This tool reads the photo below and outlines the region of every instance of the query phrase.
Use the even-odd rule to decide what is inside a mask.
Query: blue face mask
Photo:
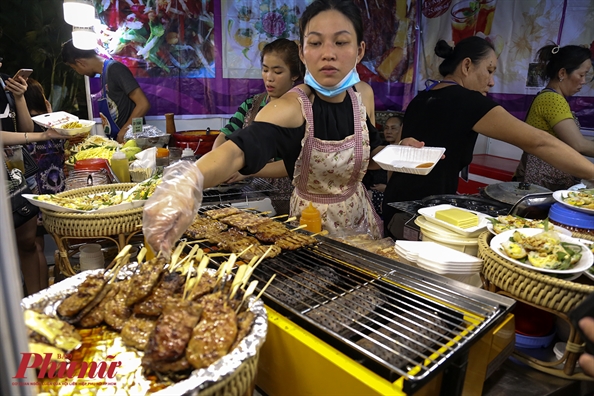
[[[322,95],[328,97],[332,97],[336,96],[345,91],[349,88],[353,86],[360,81],[358,73],[356,70],[356,62],[354,67],[336,86],[328,88],[321,85],[317,82],[306,67],[306,73],[304,79],[304,83],[312,88]]]

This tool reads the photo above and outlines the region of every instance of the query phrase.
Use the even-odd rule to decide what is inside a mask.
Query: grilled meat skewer
[[[134,278],[117,283],[118,287],[118,292],[112,299],[108,300],[104,307],[104,322],[116,330],[120,332],[126,322],[132,314],[132,308],[125,303],[131,290],[130,288]]]
[[[274,221],[269,218],[260,216],[252,213],[243,212],[237,214],[222,218],[220,221],[226,224],[237,228],[241,230],[247,230],[248,227],[255,226],[259,224]]]
[[[82,317],[78,323],[79,326],[86,328],[90,328],[98,326],[104,321],[105,306],[107,302],[114,298],[118,291],[120,287],[116,284],[109,284],[105,287],[108,289],[106,294],[103,298],[92,310]]]
[[[273,245],[254,245],[244,252],[241,257],[245,260],[249,261],[255,256],[261,257],[267,252],[270,247],[271,249],[265,257],[270,258],[278,256],[282,251],[280,247]]]
[[[229,350],[230,351],[234,350],[243,339],[250,331],[255,318],[255,316],[252,312],[248,311],[244,311],[237,315],[237,320],[238,332],[235,340],[233,344]]]
[[[214,209],[206,211],[204,214],[209,217],[215,220],[216,220],[232,215],[237,214],[242,212],[241,210],[235,207],[225,207],[227,208]]]
[[[283,224],[275,221],[271,221],[258,224],[257,225],[248,227],[248,231],[253,234],[260,241],[264,243],[273,243],[284,236],[291,231]]]
[[[186,349],[186,358],[195,369],[207,367],[229,352],[231,346],[235,340],[238,332],[236,315],[232,308],[226,302],[226,295],[219,292],[204,297],[200,300],[204,308],[197,326],[193,329],[190,340]]]
[[[177,272],[164,274],[159,283],[148,297],[134,305],[133,310],[135,314],[158,317],[162,311],[163,305],[167,297],[172,296],[180,296],[185,282],[184,277]]]
[[[199,239],[208,238],[210,235],[217,234],[226,230],[227,230],[228,226],[220,221],[210,218],[198,215],[197,215],[192,224],[188,228],[185,233],[188,236],[195,239]]]
[[[157,321],[153,318],[149,318],[133,315],[124,325],[121,331],[121,336],[123,341],[126,345],[131,346],[139,350],[144,351],[148,342],[149,338],[155,327]]]
[[[142,365],[151,369],[156,370],[155,363],[160,362],[171,362],[179,359],[184,356],[185,350],[193,330],[201,315],[202,309],[202,304],[193,301],[169,298],[164,305],[162,314],[159,318],[146,346],[145,353],[142,359]]]
[[[62,301],[57,309],[58,314],[64,317],[71,317],[82,311],[87,306],[92,302],[103,289],[107,283],[107,279],[101,274],[95,274],[87,277],[84,282],[80,284],[75,292]]]
[[[285,250],[295,250],[302,247],[315,244],[317,243],[317,240],[313,237],[305,234],[292,232],[292,233],[286,235],[276,241],[274,244]]]
[[[212,293],[216,284],[217,279],[209,274],[205,272],[200,279],[198,285],[194,285],[191,290],[188,299],[191,300],[196,301],[206,294]]]
[[[130,289],[126,299],[126,305],[130,306],[143,299],[148,296],[156,285],[167,262],[165,258],[161,257],[157,257],[143,264],[139,264],[138,272],[131,277]]]

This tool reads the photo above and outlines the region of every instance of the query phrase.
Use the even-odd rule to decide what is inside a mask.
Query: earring
[[[558,80],[561,82],[562,82],[564,78],[562,77]]]

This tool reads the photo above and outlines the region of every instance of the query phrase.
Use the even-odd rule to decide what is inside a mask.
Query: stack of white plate
[[[395,250],[402,258],[411,262],[424,269],[458,280],[471,284],[475,286],[480,286],[480,279],[479,274],[482,268],[483,260],[462,252],[434,242],[420,241],[404,241],[400,240],[395,242]]]
[[[489,216],[481,213],[461,208],[457,208],[478,215],[478,225],[473,227],[463,228],[450,224],[435,217],[435,213],[440,210],[444,210],[454,208],[452,205],[444,204],[419,209],[420,216],[415,219],[415,223],[420,227],[422,235],[422,240],[436,243],[468,254],[474,256],[478,255],[478,237],[482,232],[486,230],[489,222]]]

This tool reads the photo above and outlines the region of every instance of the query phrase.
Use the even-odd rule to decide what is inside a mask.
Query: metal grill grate
[[[271,307],[379,375],[391,381],[403,376],[413,382],[424,382],[455,354],[459,353],[473,342],[514,304],[512,300],[474,288],[466,288],[458,283],[431,273],[384,258],[323,237],[318,237],[322,242],[316,246],[283,253],[277,257],[264,260],[256,269],[252,277],[264,285],[274,273],[276,277],[264,294],[265,302]],[[414,367],[419,367],[413,375],[409,370]]]
[[[203,190],[203,203],[220,203],[240,200],[244,200],[247,198],[252,198],[263,195],[268,192],[272,192],[276,190],[270,183],[260,178],[253,178],[247,183],[240,183],[218,186]]]

